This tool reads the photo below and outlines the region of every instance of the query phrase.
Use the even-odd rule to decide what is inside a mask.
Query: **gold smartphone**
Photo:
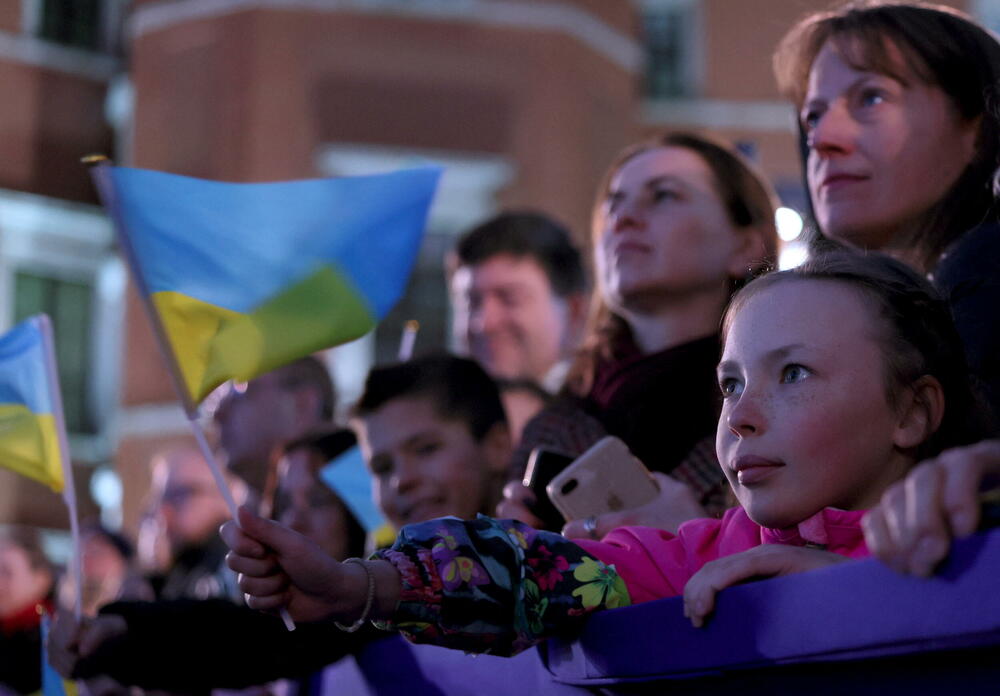
[[[657,496],[659,491],[656,483],[646,468],[630,451],[623,441],[613,436],[606,436],[582,454],[552,480],[546,488],[550,500],[568,521],[638,507],[651,501]]]

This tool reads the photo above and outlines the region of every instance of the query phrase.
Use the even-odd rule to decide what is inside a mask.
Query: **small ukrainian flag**
[[[76,683],[62,678],[51,665],[48,658],[48,636],[50,629],[50,618],[48,614],[43,614],[40,622],[42,656],[41,660],[42,676],[42,688],[38,696],[78,696],[79,692]]]
[[[0,337],[0,465],[45,484],[57,492],[62,492],[64,487],[63,467],[60,446],[60,417],[52,394],[59,387],[53,383],[46,344],[48,316],[40,315],[25,320]]]

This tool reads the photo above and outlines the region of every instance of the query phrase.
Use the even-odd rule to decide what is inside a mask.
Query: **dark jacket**
[[[126,685],[188,693],[202,693],[214,688],[242,688],[284,678],[301,678],[365,646],[371,641],[389,635],[368,626],[355,633],[346,633],[336,628],[332,622],[301,623],[294,631],[288,631],[279,618],[221,599],[199,600],[181,599],[155,602],[115,602],[101,609],[101,615],[118,615],[125,619],[129,629],[125,635],[105,642],[95,654],[79,663],[73,677],[84,678],[105,674]]]
[[[977,379],[983,396],[991,407],[994,418],[1000,414],[1000,224],[988,223],[974,228],[957,240],[939,262],[932,275],[933,280],[949,304],[973,374]]]

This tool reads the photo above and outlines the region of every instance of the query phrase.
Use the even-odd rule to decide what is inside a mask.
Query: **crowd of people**
[[[947,7],[867,1],[808,16],[790,30],[773,56],[778,85],[800,114],[806,179],[817,230],[809,259],[797,268],[777,271],[776,194],[755,166],[731,147],[703,133],[672,133],[628,147],[612,163],[597,190],[590,233],[593,289],[570,231],[538,212],[508,211],[465,233],[447,261],[456,342],[465,356],[434,354],[372,369],[345,422],[337,421],[337,393],[322,362],[310,356],[242,385],[226,385],[214,398],[213,424],[233,495],[243,503],[235,522],[197,450],[166,451],[153,462],[153,484],[135,545],[97,526],[87,530],[83,587],[60,586],[35,534],[18,528],[0,538],[0,686],[22,694],[38,689],[39,606],[51,614],[78,590],[85,599],[86,619],[59,611],[49,641],[49,659],[65,677],[84,680],[93,693],[125,693],[134,687],[185,694],[232,688],[314,694],[329,666],[393,632],[449,648],[510,656],[554,635],[573,635],[592,612],[682,594],[685,614],[697,628],[713,614],[717,592],[738,582],[799,572],[873,555],[900,572],[927,577],[947,555],[952,540],[977,530],[981,493],[1000,473],[1000,326],[993,303],[1000,293],[1000,42],[971,18]],[[607,435],[617,436],[650,471],[658,492],[650,503],[553,525],[538,516],[539,493],[522,482],[530,453],[542,449],[574,459]],[[361,488],[325,475],[358,446],[368,469]],[[377,547],[368,509],[372,501],[397,534],[391,543]],[[289,633],[275,613],[285,610],[300,626]]]

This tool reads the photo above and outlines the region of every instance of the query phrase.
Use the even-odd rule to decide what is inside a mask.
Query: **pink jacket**
[[[681,594],[687,581],[707,562],[761,545],[774,543],[801,546],[813,544],[850,558],[863,558],[869,555],[860,525],[864,511],[847,511],[827,507],[794,528],[780,529],[764,528],[753,522],[741,507],[728,509],[721,519],[695,519],[682,524],[676,535],[666,531],[643,527],[624,527],[611,531],[601,542],[579,539],[572,540],[605,564],[613,564],[626,583],[633,604]]]

